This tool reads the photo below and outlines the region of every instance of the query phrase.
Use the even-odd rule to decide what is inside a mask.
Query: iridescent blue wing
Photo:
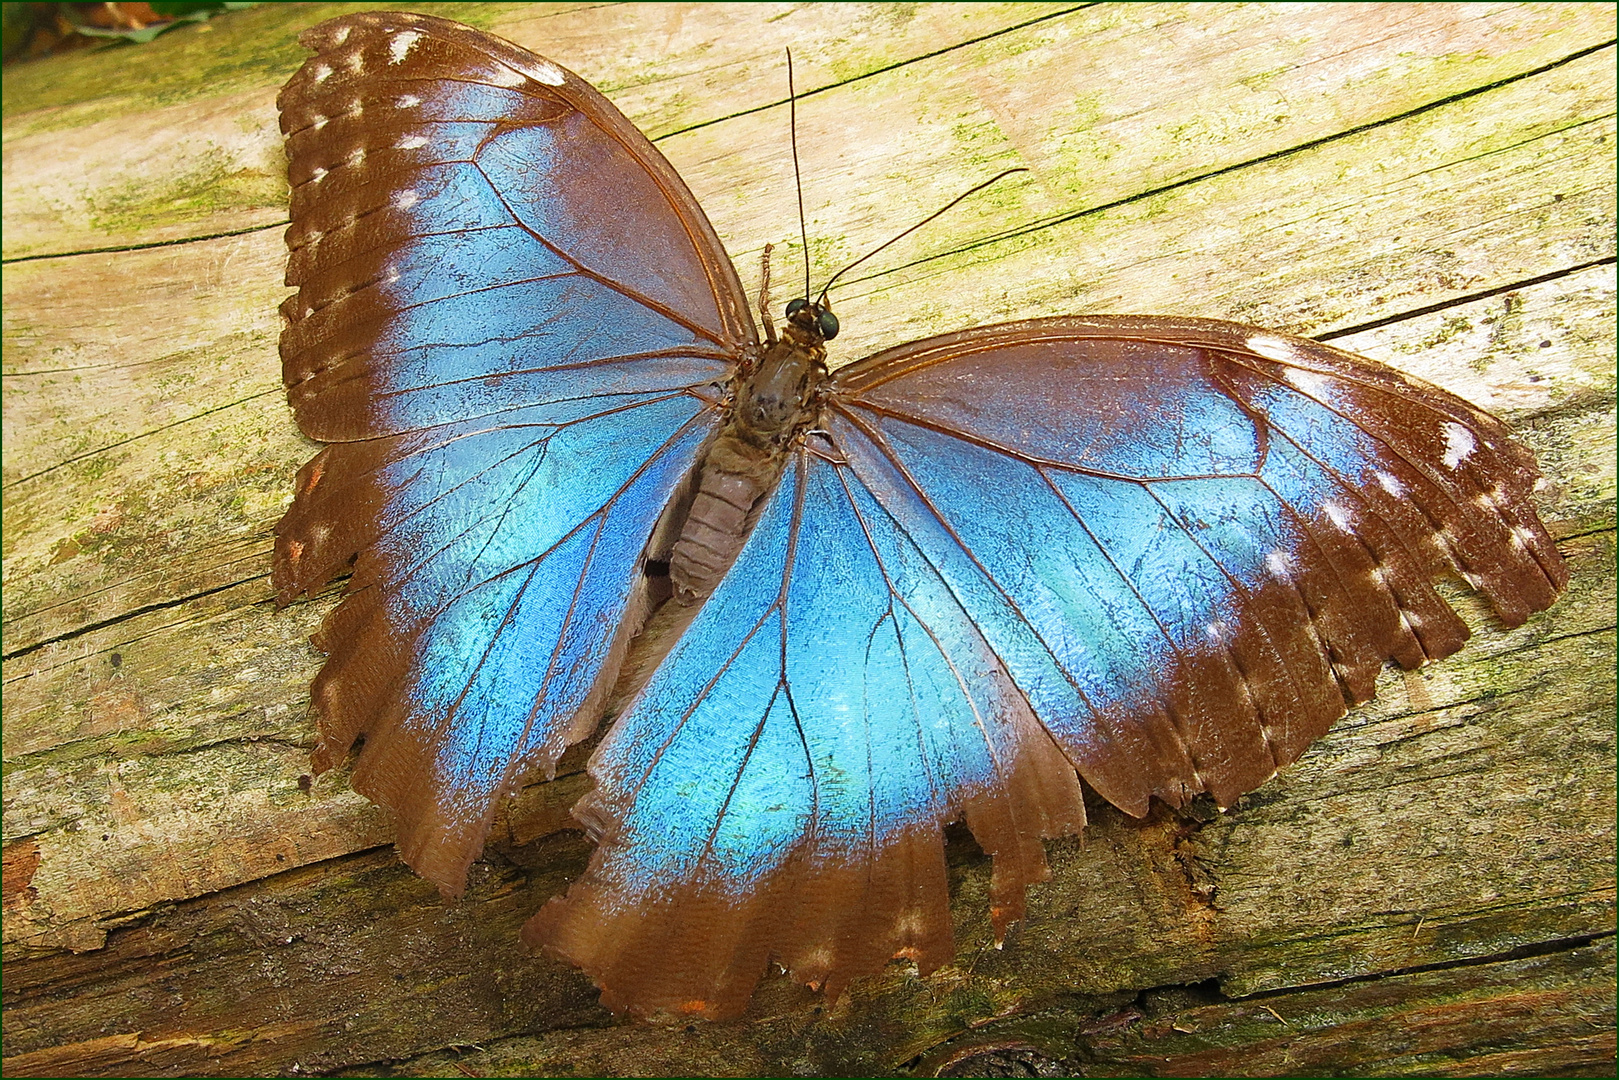
[[[944,823],[963,817],[996,861],[992,900],[997,931],[1022,914],[1024,885],[1047,875],[1041,838],[1080,830],[1085,816],[1077,777],[941,576],[853,475],[824,452],[801,452],[762,513],[737,562],[590,762],[597,789],[574,810],[600,845],[585,877],[531,920],[524,936],[581,966],[603,987],[603,1003],[617,1011],[728,1016],[741,1012],[771,958],[835,997],[849,980],[903,954],[929,971],[953,956],[942,834]]]
[[[331,767],[363,736],[354,787],[398,812],[400,850],[420,873],[454,892],[483,842],[496,799],[524,770],[550,769],[566,746],[587,734],[637,619],[636,590],[648,535],[715,423],[717,390],[755,340],[750,316],[730,262],[692,196],[661,156],[606,100],[571,73],[507,43],[437,18],[375,12],[330,20],[302,37],[315,52],[279,98],[293,188],[285,330],[280,343],[289,395],[304,433],[330,444],[300,472],[296,501],[278,528],[274,581],[283,603],[354,567],[346,598],[316,640],[331,656],[312,689],[321,728],[316,767]]]
[[[1226,806],[1296,757],[1351,705],[1371,698],[1378,672],[1390,658],[1409,668],[1459,649],[1468,629],[1434,589],[1435,578],[1453,572],[1481,591],[1509,626],[1550,605],[1567,579],[1567,569],[1533,509],[1534,462],[1496,419],[1453,396],[1360,357],[1306,339],[1209,320],[1104,315],[989,327],[903,346],[839,371],[828,428],[855,471],[944,576],[1083,778],[1112,803],[1139,816],[1154,795],[1174,804],[1205,790]]]
[[[1437,575],[1459,571],[1512,623],[1551,603],[1567,572],[1529,502],[1535,466],[1495,420],[1450,395],[1328,346],[1223,322],[1099,317],[992,327],[903,346],[838,373],[823,425],[764,513],[737,564],[591,762],[598,789],[581,811],[601,845],[585,877],[532,921],[527,934],[586,968],[615,1009],[737,1013],[771,958],[829,992],[901,954],[929,969],[951,956],[940,826],[962,816],[994,859],[999,924],[1020,912],[1023,885],[1043,875],[1038,839],[1083,824],[1075,773],[1131,814],[1207,790],[1223,805],[1261,783],[1371,690],[1388,658],[1410,667],[1459,648],[1468,631],[1432,586]]]

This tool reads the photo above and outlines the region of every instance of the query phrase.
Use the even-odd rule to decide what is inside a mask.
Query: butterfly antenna
[[[838,271],[827,283],[820,292],[817,304],[825,300],[831,287],[840,277],[906,236],[928,224],[971,196],[987,188],[1010,175],[1030,171],[1023,167],[1015,167],[1007,170],[973,187],[922,220]]]
[[[810,264],[807,241],[807,228],[804,211],[801,174],[799,162],[796,132],[796,95],[790,47],[787,51],[787,69],[789,82],[790,128],[792,151],[800,221],[805,273],[805,285],[804,296],[807,302],[810,289]]]

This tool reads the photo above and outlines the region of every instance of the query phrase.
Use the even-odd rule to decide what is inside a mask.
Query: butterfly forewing
[[[348,595],[316,640],[332,654],[312,690],[322,729],[316,765],[329,768],[363,735],[355,786],[399,812],[401,849],[416,869],[453,891],[482,844],[495,799],[524,769],[549,768],[567,745],[587,734],[633,626],[641,557],[651,530],[717,421],[716,392],[753,342],[753,328],[733,269],[685,186],[632,125],[580,79],[542,59],[441,19],[382,12],[333,20],[305,36],[316,51],[280,96],[294,194],[283,354],[288,393],[306,434],[333,443],[301,471],[297,501],[279,527],[274,579],[283,601],[354,566]]]
[[[1376,674],[1390,658],[1409,667],[1460,648],[1467,630],[1432,586],[1447,569],[1465,574],[1511,624],[1551,603],[1567,572],[1532,508],[1533,465],[1496,420],[1436,388],[1409,381],[1369,361],[1299,338],[1203,320],[1103,317],[1014,323],[903,346],[845,369],[836,376],[830,425],[856,472],[938,565],[1083,776],[1114,803],[1139,814],[1152,794],[1173,802],[1204,789],[1226,804],[1290,761],[1351,704],[1370,698]]]

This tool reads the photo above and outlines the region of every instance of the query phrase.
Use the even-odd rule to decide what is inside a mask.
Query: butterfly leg
[[[770,310],[769,299],[770,255],[774,245],[767,243],[763,249],[761,257],[761,281],[758,307],[767,343],[773,344],[778,340]]]

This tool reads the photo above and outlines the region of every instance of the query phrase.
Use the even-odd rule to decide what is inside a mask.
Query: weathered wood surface
[[[266,583],[271,530],[311,449],[281,401],[275,346],[286,204],[273,94],[302,58],[294,34],[339,7],[269,5],[131,48],[22,64],[4,72],[4,1067],[7,1075],[704,1073],[1602,1075],[1614,1060],[1614,7],[1599,4],[1438,6],[436,6],[555,58],[600,85],[677,165],[750,281],[765,241],[798,258],[780,49],[794,46],[811,251],[819,276],[1005,165],[1032,169],[931,226],[838,295],[843,359],[929,332],[1037,314],[1143,310],[1242,319],[1333,340],[1450,388],[1510,420],[1549,475],[1542,510],[1575,570],[1567,598],[1513,632],[1457,592],[1476,639],[1451,661],[1384,678],[1379,697],[1225,816],[1201,806],[1136,822],[1097,805],[1085,841],[1049,845],[1055,874],[1004,951],[987,948],[987,861],[965,841],[951,847],[960,959],[926,980],[897,963],[828,1010],[816,995],[772,977],[742,1022],[681,1028],[614,1021],[580,974],[517,947],[520,921],[582,868],[588,849],[565,815],[584,784],[578,763],[513,799],[463,901],[445,904],[392,855],[388,822],[334,774],[308,784],[307,684],[321,660],[305,641],[334,595],[275,612]]]

